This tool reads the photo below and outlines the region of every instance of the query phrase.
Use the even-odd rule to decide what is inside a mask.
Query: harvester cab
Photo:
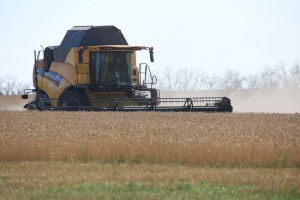
[[[34,100],[24,106],[25,108],[43,110],[88,110],[107,111],[114,110],[123,111],[150,110],[161,111],[232,111],[232,107],[229,99],[225,97],[221,98],[217,97],[191,98],[160,98],[160,91],[154,87],[157,82],[157,77],[152,74],[149,65],[146,63],[137,64],[136,59],[136,53],[144,50],[149,51],[150,61],[154,63],[154,51],[153,47],[139,46],[130,46],[120,30],[113,26],[76,26],[68,30],[64,38],[59,46],[50,46],[34,55],[35,61],[33,72],[33,82],[35,89],[29,90],[25,90],[21,98],[28,98],[27,93],[32,92],[36,93]],[[40,59],[40,53],[43,53],[43,59]]]

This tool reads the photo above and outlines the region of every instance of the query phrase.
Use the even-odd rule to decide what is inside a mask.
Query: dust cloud
[[[171,98],[172,97],[223,97],[225,96],[231,99],[231,103],[233,107],[233,112],[248,112],[271,113],[300,113],[300,88],[289,88],[285,89],[272,89],[234,90],[214,90],[192,91],[178,91],[174,92],[166,91],[161,91],[161,97]]]
[[[1,95],[0,98],[0,110],[26,110],[22,107],[29,102],[29,100],[25,100],[21,98],[21,95]],[[32,98],[29,97],[30,101]]]

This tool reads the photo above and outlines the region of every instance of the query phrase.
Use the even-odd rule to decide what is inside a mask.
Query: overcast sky
[[[0,52],[0,77],[11,74],[21,81],[30,82],[33,63],[33,51],[41,49],[40,44],[44,47],[59,45],[68,29],[74,26],[83,25],[114,25],[121,30],[130,45],[138,45],[153,46],[155,54],[155,63],[150,63],[148,52],[139,52],[139,62],[148,62],[152,70],[158,73],[167,67],[177,70],[186,68],[191,69],[199,69],[209,74],[222,72],[227,69],[236,70],[244,74],[257,73],[267,66],[274,66],[283,61],[289,66],[300,62],[300,0],[188,0],[180,1],[174,0],[170,1],[156,0],[149,1],[137,0],[74,0],[70,1],[59,0],[43,1],[29,0],[23,1],[9,0],[2,0],[0,8],[1,45]]]

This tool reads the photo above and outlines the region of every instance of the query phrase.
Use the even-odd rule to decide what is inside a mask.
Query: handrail
[[[149,65],[146,63],[140,63],[139,66],[139,76],[138,85],[144,85],[142,86],[149,84],[151,85],[151,90],[152,88],[152,86],[156,84],[157,82],[157,78],[156,76],[152,76],[152,75]],[[149,72],[150,77],[151,81],[152,82],[147,82],[147,72]],[[142,66],[145,65],[145,69],[146,70],[142,71]],[[142,84],[142,82],[142,74],[144,74],[144,79]]]

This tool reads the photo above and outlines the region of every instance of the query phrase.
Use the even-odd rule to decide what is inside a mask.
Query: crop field
[[[224,199],[300,199],[300,114],[258,113],[212,113],[134,112],[130,113],[112,112],[77,112],[31,111],[13,110],[0,110],[0,199],[21,199],[25,198],[40,199],[49,198],[80,199],[84,198],[109,199]]]

